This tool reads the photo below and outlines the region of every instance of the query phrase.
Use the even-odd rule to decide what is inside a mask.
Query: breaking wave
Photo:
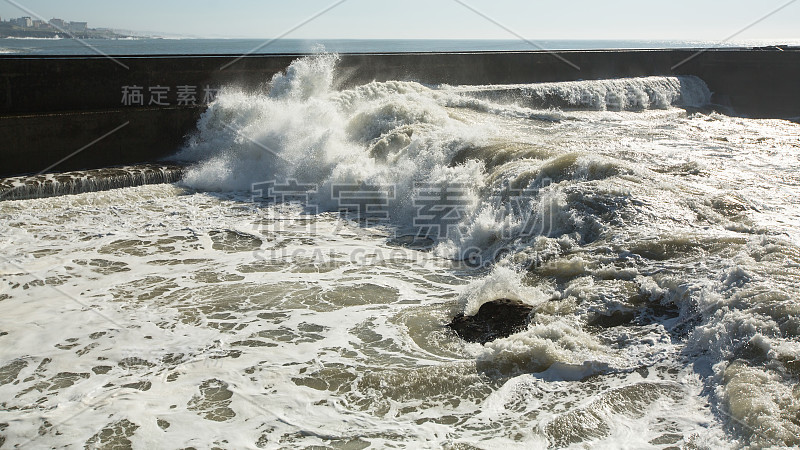
[[[526,330],[472,349],[480,371],[507,374],[535,373],[550,380],[581,380],[593,376],[632,372],[694,360],[697,374],[707,386],[713,408],[733,434],[756,446],[767,441],[797,445],[797,390],[791,388],[796,362],[792,357],[800,324],[792,295],[798,293],[796,279],[776,281],[778,267],[798,264],[792,242],[771,235],[749,217],[747,202],[720,183],[703,184],[703,167],[690,169],[657,152],[625,147],[625,133],[643,133],[630,124],[650,123],[648,133],[657,140],[653,127],[675,128],[675,123],[692,119],[682,108],[703,108],[712,95],[703,81],[695,77],[657,77],[501,86],[430,86],[408,81],[375,82],[343,90],[334,89],[337,56],[323,55],[297,60],[286,72],[275,76],[263,92],[224,91],[201,118],[198,129],[178,158],[192,163],[181,183],[191,188],[214,191],[253,191],[258,184],[312,183],[309,200],[326,212],[343,209],[337,185],[362,193],[385,189],[388,225],[397,232],[433,237],[435,254],[485,268],[490,273],[475,281],[459,301],[458,311],[471,316],[485,303],[503,297],[533,306],[533,318]],[[420,228],[421,199],[430,186],[459,195],[457,221],[440,214]],[[644,383],[625,395],[678,402],[682,395],[674,387]],[[558,420],[592,420],[611,426],[596,404],[572,419],[562,415],[543,432],[571,441],[569,432],[557,428]],[[713,114],[699,120],[717,121]]]

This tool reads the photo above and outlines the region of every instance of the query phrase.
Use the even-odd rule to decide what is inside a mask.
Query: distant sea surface
[[[800,40],[788,41],[767,40],[726,42],[675,40],[546,40],[525,42],[520,40],[309,40],[207,39],[127,39],[115,40],[89,39],[80,41],[71,39],[18,39],[0,39],[0,54],[47,55],[91,55],[101,53],[116,55],[190,54],[229,54],[254,53],[270,54],[291,53],[308,53],[321,51],[345,53],[370,52],[442,52],[465,51],[517,51],[540,50],[630,49],[733,47],[756,47],[772,45],[800,45]]]

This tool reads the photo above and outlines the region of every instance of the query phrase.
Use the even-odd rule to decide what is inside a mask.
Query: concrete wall
[[[29,173],[38,173],[46,169],[53,172],[104,167],[157,160],[173,152],[181,146],[187,133],[193,129],[202,111],[201,107],[191,108],[138,108],[80,112],[60,112],[56,113],[0,116],[0,177]]]
[[[129,124],[51,169],[57,171],[150,161],[173,153],[192,130],[202,110],[207,88],[214,89],[224,85],[235,85],[255,90],[301,55],[261,55],[236,60],[237,56],[157,56],[116,58],[116,62],[104,57],[0,57],[0,176],[38,172],[124,124]],[[800,49],[731,50],[705,51],[673,70],[673,66],[696,54],[694,50],[544,52],[365,54],[342,55],[339,67],[340,83],[345,86],[374,80],[407,79],[425,83],[476,84],[522,83],[662,75],[695,75],[705,80],[715,95],[715,100],[733,107],[738,114],[753,117],[800,117]],[[143,105],[123,105],[123,88],[142,87]],[[195,105],[178,102],[177,91],[182,86],[194,87]],[[152,101],[150,88],[169,87],[161,106]]]

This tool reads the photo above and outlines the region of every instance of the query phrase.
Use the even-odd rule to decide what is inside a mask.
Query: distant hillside
[[[71,38],[73,37],[81,39],[114,39],[130,37],[130,36],[118,34],[110,31],[90,29],[79,33],[67,33],[58,31],[46,30],[41,30],[29,28],[24,28],[13,25],[7,22],[0,22],[0,38],[6,38],[10,37],[15,38]]]

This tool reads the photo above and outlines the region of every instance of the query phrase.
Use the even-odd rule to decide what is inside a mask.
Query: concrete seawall
[[[146,162],[165,157],[177,150],[192,130],[207,101],[211,100],[219,87],[232,84],[247,89],[257,89],[301,55],[263,55],[240,58],[236,56],[160,56],[107,58],[103,57],[0,57],[0,176],[35,173],[63,160],[50,170],[57,171]],[[479,84],[524,83],[664,75],[695,75],[705,80],[715,94],[714,101],[730,107],[739,115],[762,118],[800,117],[800,49],[770,49],[721,49],[702,52],[691,50],[524,52],[467,53],[342,54],[339,83],[350,85],[377,80],[404,79],[433,84]]]

